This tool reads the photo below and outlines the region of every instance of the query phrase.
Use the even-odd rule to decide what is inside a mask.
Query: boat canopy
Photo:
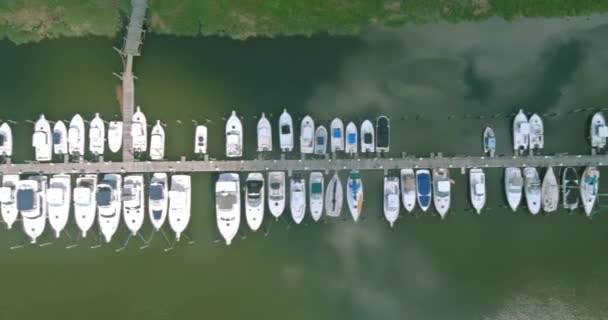
[[[311,184],[311,193],[322,193],[323,191],[323,187],[321,183],[320,182],[316,182]]]
[[[76,204],[81,205],[89,205],[91,202],[91,190],[88,188],[82,187],[78,187],[74,189],[74,200]]]
[[[64,140],[63,136],[63,132],[59,130],[55,130],[52,135],[53,144],[61,144]]]
[[[99,206],[106,207],[110,205],[112,200],[112,189],[106,186],[99,186],[97,191],[96,196],[97,203]]]
[[[159,183],[155,183],[150,186],[149,195],[151,200],[162,200],[165,198],[164,191],[164,187],[163,185]]]
[[[7,204],[7,203],[11,203],[14,201],[13,196],[12,190],[14,190],[10,187],[0,187],[0,203]]]
[[[340,128],[334,128],[333,131],[333,137],[336,138],[341,138],[342,136],[342,132]]]
[[[291,127],[287,124],[283,124],[281,127],[281,133],[284,134],[290,134],[291,132]]]
[[[450,191],[450,182],[448,181],[438,181],[437,186],[438,191],[444,193],[446,193]]]
[[[363,140],[365,144],[369,144],[373,143],[373,135],[369,132],[368,132],[363,135]]]
[[[152,210],[152,215],[154,220],[160,220],[162,216],[162,210]]]
[[[325,143],[325,136],[320,136],[318,135],[316,139],[316,144],[319,145],[324,145]]]
[[[418,185],[417,183],[419,194],[425,195],[430,193],[430,175],[426,173],[417,176],[418,178]]]
[[[230,192],[222,191],[218,193],[217,200],[219,209],[225,211],[232,210],[237,201],[237,197],[235,192]]]
[[[64,204],[64,189],[60,188],[51,188],[47,189],[47,202],[52,206],[59,206]]]
[[[22,189],[24,190],[19,190],[17,193],[17,206],[18,210],[22,211],[23,210],[32,210],[37,208],[35,198],[35,193],[33,189]]]
[[[357,141],[356,142],[357,134],[355,133],[349,133],[348,136],[348,143],[351,144],[355,144]]]

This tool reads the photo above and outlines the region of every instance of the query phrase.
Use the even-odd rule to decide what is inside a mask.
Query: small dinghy
[[[310,176],[309,185],[309,196],[311,216],[315,222],[319,221],[322,215],[323,210],[324,190],[324,177],[322,172],[311,172]]]
[[[282,214],[284,210],[285,206],[286,196],[286,181],[284,172],[268,172],[268,203],[269,209],[271,213],[274,217],[278,219]]]
[[[195,154],[206,154],[207,152],[207,127],[202,125],[198,125],[195,130],[195,134],[194,149]]]
[[[283,152],[291,152],[294,146],[293,129],[293,123],[292,118],[285,108],[279,118],[279,135],[280,147]]]
[[[348,176],[347,185],[347,201],[351,215],[356,223],[357,223],[362,213],[364,196],[363,198],[363,185],[361,177],[359,171],[353,169]]]
[[[268,119],[266,118],[264,113],[262,113],[261,117],[257,124],[257,152],[268,152],[272,151],[272,128],[270,123]]]
[[[403,169],[400,171],[401,185],[401,196],[404,208],[409,212],[412,212],[415,207],[416,199],[416,176],[413,169]]]
[[[245,188],[245,210],[246,220],[249,227],[254,232],[258,230],[263,222],[265,202],[264,185],[264,176],[260,173],[249,173],[246,179]]]
[[[121,149],[123,136],[123,123],[120,121],[110,121],[108,129],[108,144],[109,148],[112,153],[117,153]]]
[[[133,152],[139,153],[143,153],[147,151],[147,120],[144,114],[138,105],[133,116],[131,127],[131,131]]]
[[[358,134],[356,125],[352,122],[349,122],[349,123],[346,128],[345,151],[346,153],[351,154],[356,154],[358,149]]]
[[[41,115],[39,119],[35,124],[35,127],[32,139],[32,145],[35,149],[35,157],[36,161],[52,161],[52,150],[51,131],[49,122],[46,120],[44,115]]]
[[[301,153],[306,154],[310,154],[314,152],[315,134],[315,128],[313,119],[308,115],[303,118],[301,123],[300,140],[300,148]]]
[[[530,212],[534,215],[539,214],[541,207],[541,181],[537,169],[532,167],[526,167],[524,170],[524,188],[526,200],[527,205]]]
[[[226,155],[231,158],[236,157],[242,157],[243,147],[243,129],[241,121],[233,110],[232,113],[228,120],[226,124]]]
[[[150,151],[150,158],[153,160],[163,160],[165,152],[165,131],[159,119],[157,122],[153,128],[151,132]]]
[[[325,211],[327,216],[335,218],[340,216],[343,203],[343,189],[342,184],[336,172],[328,184],[327,189],[325,195]]]
[[[594,206],[597,198],[599,186],[599,180],[600,174],[599,170],[595,167],[587,167],[584,171],[581,178],[581,182],[580,193],[585,212],[588,217],[592,216]]]
[[[129,175],[125,177],[122,191],[123,209],[123,216],[125,224],[130,231],[132,235],[137,235],[143,224],[145,218],[144,205],[144,182],[143,175]]]
[[[492,157],[495,155],[496,145],[496,139],[495,135],[493,131],[490,127],[486,127],[483,134],[483,148],[484,154],[488,155],[488,156]]]
[[[571,211],[575,210],[578,206],[580,192],[579,181],[577,171],[574,167],[566,167],[563,172],[562,177],[562,191],[563,207]]]
[[[232,241],[238,232],[240,224],[241,209],[239,176],[235,173],[221,173],[215,185],[216,207],[216,218],[219,231],[226,243],[226,245],[230,245]]]
[[[12,156],[13,148],[13,140],[12,131],[8,123],[4,122],[0,127],[0,156],[5,157],[10,157]]]
[[[169,202],[168,217],[169,225],[176,235],[176,241],[180,240],[182,234],[188,226],[191,215],[191,177],[187,175],[173,175],[171,178],[171,182],[169,194]],[[239,197],[239,201],[238,205],[240,214],[240,194]]]
[[[535,113],[530,117],[529,122],[530,127],[529,140],[529,148],[531,151],[543,149],[544,145],[544,129],[543,122],[539,115]]]
[[[333,153],[344,150],[344,129],[343,122],[338,118],[334,118],[331,123],[330,127],[331,137],[331,152]]]
[[[417,196],[418,204],[422,211],[427,211],[430,206],[431,202],[432,194],[432,186],[430,172],[431,171],[424,169],[416,171],[416,178]]]
[[[70,155],[76,156],[80,156],[84,155],[85,149],[85,126],[83,118],[78,114],[73,116],[70,122],[68,132],[68,151]]]
[[[324,126],[320,126],[316,129],[315,136],[315,154],[320,155],[322,155],[326,154],[327,148],[327,131],[325,127]]]
[[[89,149],[92,154],[97,156],[99,155],[103,155],[105,151],[105,125],[102,119],[100,118],[99,113],[96,113],[94,119],[91,121],[89,131]]]
[[[548,167],[542,182],[542,195],[541,193],[542,205],[543,211],[547,213],[555,211],[558,209],[559,201],[559,188],[556,176],[552,167]]]
[[[485,174],[482,169],[476,168],[470,169],[469,175],[470,197],[473,208],[476,210],[477,214],[480,214],[482,209],[485,205],[486,199],[486,191]]]
[[[290,179],[290,209],[292,218],[296,224],[300,224],[303,220],[305,216],[306,208],[306,195],[305,180],[297,175],[294,178]]]
[[[599,112],[594,114],[591,120],[590,128],[590,132],[591,148],[602,149],[606,146],[606,140],[608,136],[608,128],[606,125],[606,121],[603,113]]]
[[[19,175],[2,175],[2,186],[0,189],[0,207],[2,219],[7,226],[8,229],[11,229],[18,217],[17,203],[16,196],[16,190],[19,179],[20,181]]]
[[[379,116],[376,122],[376,152],[388,152],[390,145],[390,120],[385,116]]]
[[[400,201],[399,193],[400,195],[399,182],[399,177],[384,177],[383,209],[384,215],[390,226],[392,228],[399,216]]]
[[[122,207],[122,177],[118,174],[105,174],[102,180],[98,183],[95,197],[98,209],[98,223],[101,233],[104,237],[105,242],[109,243],[116,232],[120,222]]]
[[[150,220],[155,230],[159,232],[167,218],[168,202],[168,178],[166,173],[154,173],[150,181],[148,200],[148,211]]]
[[[86,174],[88,175],[81,176],[76,179],[76,185],[73,191],[74,213],[75,220],[78,227],[81,232],[82,237],[86,237],[87,232],[92,226],[95,220],[96,206],[97,206],[95,193],[97,189],[97,176],[94,174]]]
[[[58,174],[51,177],[49,181],[49,188],[47,189],[47,193],[48,215],[49,223],[55,232],[55,236],[59,239],[61,232],[65,227],[68,221],[71,201],[71,176],[64,174]]]
[[[451,184],[449,176],[449,171],[446,169],[433,169],[433,181],[434,205],[437,212],[438,212],[442,219],[444,219],[449,209],[451,200]]]
[[[514,213],[521,202],[523,191],[522,193],[524,183],[523,181],[521,169],[513,167],[505,168],[505,175],[504,179],[506,196],[508,201],[509,206]]]
[[[518,113],[515,117],[513,123],[513,148],[516,154],[522,151],[527,150],[529,143],[529,139],[530,127],[528,119],[521,108]]]
[[[25,233],[31,240],[32,244],[36,243],[38,237],[40,237],[44,231],[47,217],[46,192],[47,186],[47,176],[35,176],[28,179],[18,181],[17,186],[17,207],[21,215],[23,228]]]
[[[57,155],[64,155],[68,153],[67,128],[62,121],[57,121],[53,128],[52,138],[54,153]]]
[[[361,153],[371,153],[375,152],[375,145],[374,128],[372,122],[366,119],[361,125],[361,131],[360,129],[361,137]]]

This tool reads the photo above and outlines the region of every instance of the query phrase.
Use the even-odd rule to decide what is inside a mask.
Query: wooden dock
[[[0,170],[3,174],[13,174],[104,173],[138,173],[171,172],[189,173],[204,172],[219,172],[282,171],[290,172],[322,171],[326,172],[355,169],[362,170],[389,170],[407,168],[470,168],[477,167],[482,168],[531,167],[544,167],[551,166],[555,167],[570,166],[576,167],[595,166],[603,166],[608,164],[608,155],[557,155],[552,156],[486,157],[438,157],[416,158],[376,158],[354,159],[320,159],[288,160],[225,160],[193,161],[171,161],[101,162],[2,164]]]

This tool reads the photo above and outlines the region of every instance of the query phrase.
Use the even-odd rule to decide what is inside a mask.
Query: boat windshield
[[[263,182],[258,180],[251,180],[246,183],[248,195],[249,195],[249,198],[259,198],[261,193],[261,190],[263,186]]]
[[[33,189],[22,189],[24,190],[19,190],[17,193],[17,209],[21,211],[26,211],[33,210],[37,208],[37,204],[35,200],[35,193]]]
[[[285,124],[281,126],[281,133],[285,135],[291,133],[291,127],[289,125]]]
[[[373,142],[373,136],[372,134],[368,132],[363,135],[363,140],[365,144],[372,144]]]
[[[316,140],[316,144],[319,145],[324,145],[325,143],[325,137],[323,136],[317,136]]]

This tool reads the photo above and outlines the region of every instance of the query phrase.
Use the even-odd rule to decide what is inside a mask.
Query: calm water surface
[[[196,174],[193,181],[193,216],[188,232],[196,244],[179,243],[175,250],[165,253],[163,240],[157,236],[149,249],[139,251],[139,241],[134,238],[125,252],[114,253],[128,234],[123,226],[112,245],[93,250],[94,239],[81,240],[79,248],[63,249],[75,241],[65,237],[46,247],[7,248],[26,241],[20,230],[0,231],[1,257],[4,273],[0,302],[0,319],[127,319],[198,319],[211,316],[219,318],[327,319],[600,319],[608,317],[607,272],[608,219],[602,213],[589,220],[580,213],[532,217],[522,208],[514,214],[505,209],[500,170],[488,170],[488,207],[480,217],[469,211],[466,176],[453,169],[453,208],[445,222],[430,214],[402,217],[392,231],[380,217],[382,172],[363,172],[366,190],[365,221],[356,225],[349,220],[314,224],[308,216],[306,224],[287,229],[284,222],[269,223],[270,235],[247,232],[230,247],[212,243],[216,236],[212,187],[217,175]],[[587,153],[585,124],[592,111],[572,112],[578,109],[607,107],[608,15],[587,18],[552,20],[528,20],[512,23],[495,20],[477,23],[424,25],[372,31],[360,37],[288,38],[240,42],[223,39],[147,36],[143,57],[136,60],[136,99],[152,123],[159,119],[166,123],[168,158],[191,157],[194,122],[209,123],[211,157],[223,158],[223,119],[235,108],[245,121],[246,158],[255,158],[255,122],[262,110],[276,122],[282,109],[287,108],[297,120],[307,113],[326,125],[335,116],[357,121],[386,113],[392,120],[392,150],[422,157],[436,151],[449,155],[479,155],[481,130],[491,124],[498,135],[499,154],[510,154],[510,116],[519,109],[545,114],[546,153]],[[120,112],[115,93],[118,81],[111,73],[122,69],[120,60],[111,47],[120,41],[90,38],[48,41],[21,46],[0,41],[0,118],[16,121],[16,162],[33,158],[30,121],[45,113],[49,119],[68,119],[77,112],[90,119],[95,111],[110,119]],[[72,222],[68,227],[73,238],[77,229]],[[145,225],[143,232],[148,235],[152,226]]]

